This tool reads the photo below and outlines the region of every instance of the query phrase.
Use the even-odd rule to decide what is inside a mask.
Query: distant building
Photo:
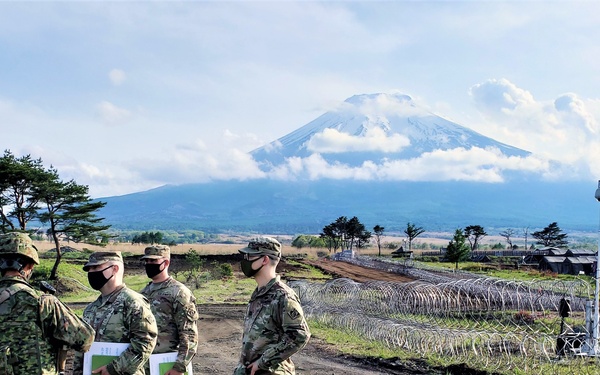
[[[589,250],[579,249],[566,249],[544,248],[535,250],[533,253],[525,258],[525,262],[530,262],[539,258],[538,265],[538,269],[542,271],[549,271],[561,274],[567,274],[576,275],[582,273],[588,275],[593,275],[595,271],[595,266],[597,258],[595,252]]]
[[[391,253],[392,257],[407,257],[412,258],[413,254],[413,252],[411,251],[405,251],[402,245],[399,248]]]

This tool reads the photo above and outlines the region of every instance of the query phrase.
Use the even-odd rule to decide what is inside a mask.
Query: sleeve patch
[[[288,312],[288,316],[293,320],[297,320],[301,315],[298,310],[294,309]]]

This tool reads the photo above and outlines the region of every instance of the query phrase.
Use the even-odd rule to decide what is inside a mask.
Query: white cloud
[[[508,115],[517,108],[534,104],[534,98],[528,91],[521,89],[506,79],[503,78],[498,80],[492,79],[486,81],[472,86],[469,91],[475,103],[480,110],[493,116],[503,114]]]
[[[554,102],[554,106],[557,111],[565,117],[562,121],[574,123],[581,128],[585,128],[592,134],[596,134],[598,131],[598,123],[592,114],[588,112],[585,103],[575,93],[568,93],[560,96]]]
[[[504,173],[512,171],[524,171],[543,174],[550,169],[550,162],[533,156],[524,158],[518,157],[507,157],[496,148],[484,149],[475,147],[470,149],[459,148],[445,151],[439,150],[423,154],[417,158],[397,160],[386,160],[379,164],[368,160],[358,167],[354,167],[341,163],[329,163],[320,154],[313,154],[306,158],[292,157],[269,173],[270,177],[278,179],[289,180],[307,178],[314,180],[322,178],[337,179],[376,180],[398,181],[402,180],[413,181],[439,181],[456,180],[495,183],[505,181]]]
[[[122,122],[129,119],[131,117],[131,113],[128,109],[121,108],[107,101],[103,101],[96,106],[99,114],[104,121],[110,124],[114,124]]]
[[[114,86],[120,86],[126,79],[126,75],[124,71],[119,69],[112,69],[109,73],[109,78],[111,82]]]
[[[379,151],[388,153],[397,152],[410,145],[409,139],[405,136],[397,133],[388,136],[384,130],[379,127],[374,127],[366,130],[365,136],[355,136],[345,133],[339,132],[338,130],[329,128],[323,130],[323,132],[315,134],[307,143],[307,149],[312,152],[319,153],[337,153],[348,152],[371,151]]]

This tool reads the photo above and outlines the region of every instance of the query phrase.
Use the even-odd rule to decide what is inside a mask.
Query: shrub
[[[221,278],[228,278],[233,276],[233,267],[228,263],[222,263],[217,267],[218,273],[218,277]]]
[[[521,310],[516,313],[514,317],[517,322],[523,322],[527,324],[532,324],[535,322],[535,318],[530,312],[523,310]]]

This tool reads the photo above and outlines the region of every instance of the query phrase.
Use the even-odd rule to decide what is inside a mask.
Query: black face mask
[[[95,290],[99,290],[115,275],[112,275],[108,278],[105,277],[103,273],[106,269],[113,267],[112,265],[111,265],[102,270],[90,272],[88,272],[88,281],[91,287]]]
[[[160,267],[164,264],[166,260],[161,263],[157,264],[153,264],[149,263],[145,264],[145,268],[147,276],[152,279],[152,278],[161,273],[164,269],[161,270]]]
[[[248,277],[252,277],[263,268],[264,265],[262,265],[257,269],[252,269],[252,264],[256,261],[262,259],[264,257],[260,257],[254,260],[249,260],[243,259],[241,262],[241,268],[244,275]]]

